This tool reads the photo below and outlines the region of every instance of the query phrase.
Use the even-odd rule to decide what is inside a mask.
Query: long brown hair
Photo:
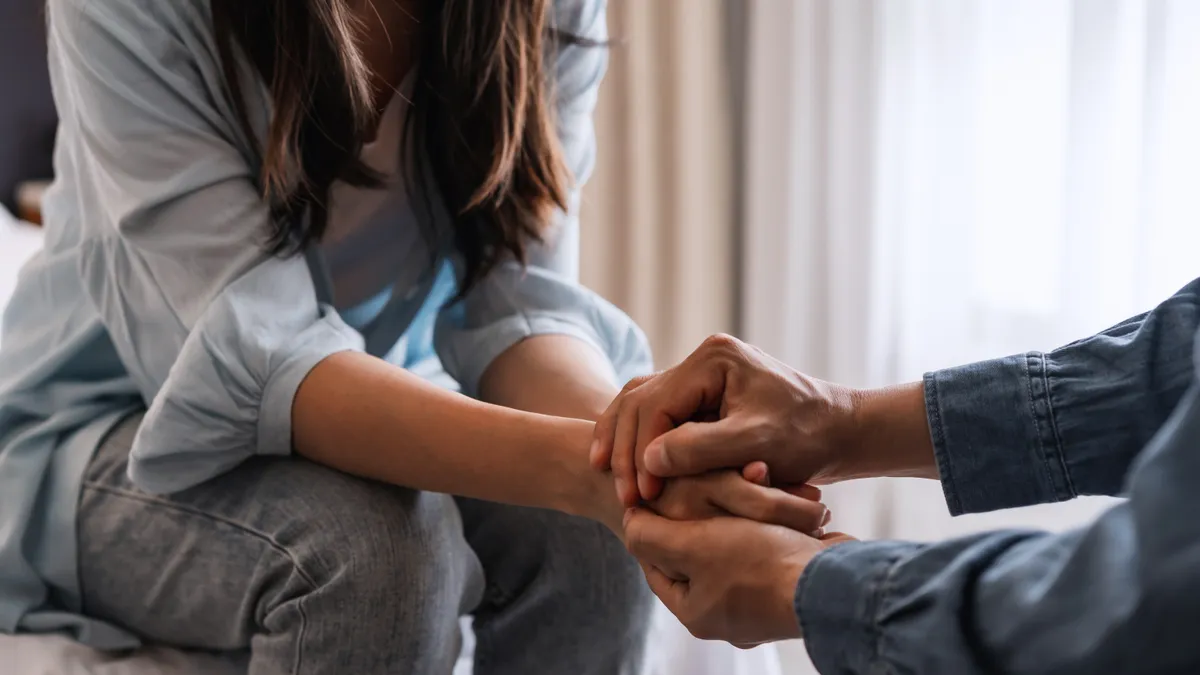
[[[553,0],[433,0],[421,20],[423,33],[405,142],[419,141],[416,176],[405,177],[411,186],[430,175],[454,222],[455,245],[465,258],[466,272],[460,287],[463,295],[507,254],[524,263],[529,242],[542,240],[556,210],[565,209],[571,180],[556,133],[552,80],[546,64],[560,40],[587,42],[553,28]],[[351,11],[351,0],[211,0],[214,26],[227,83],[244,130],[253,138],[238,76],[238,47],[269,86],[273,114],[261,156],[261,187],[272,208],[271,251],[283,254],[296,252],[323,237],[324,217],[303,218],[310,209],[322,210],[330,186],[336,179],[360,187],[381,187],[381,177],[360,159],[366,131],[373,119],[371,73],[360,51],[360,24]],[[431,186],[419,185],[428,200]]]

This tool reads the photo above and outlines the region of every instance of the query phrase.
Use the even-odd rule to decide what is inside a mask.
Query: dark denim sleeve
[[[931,373],[925,376],[926,405],[941,480],[949,508],[954,515],[1072,499],[1081,495],[1116,495],[1121,488],[1132,460],[1174,409],[1190,383],[1193,337],[1200,326],[1200,280],[1195,280],[1152,311],[1126,321],[1099,334],[1048,353],[1035,352]]]
[[[1200,617],[1200,503],[1200,399],[1194,386],[1136,463],[1128,483],[1130,500],[1113,508],[1088,528],[1060,535],[1031,532],[995,532],[937,544],[867,542],[842,545],[820,554],[809,566],[796,589],[796,605],[809,653],[821,673],[889,675],[972,675],[979,673],[1150,675],[1200,672],[1200,655],[1195,636]]]

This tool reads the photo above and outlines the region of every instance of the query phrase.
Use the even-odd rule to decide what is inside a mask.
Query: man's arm
[[[1110,510],[1090,527],[1062,535],[1021,532],[992,533],[934,545],[887,542],[851,543],[824,551],[809,564],[797,588],[796,605],[810,654],[821,672],[854,673],[884,672],[970,675],[974,673],[1137,674],[1200,672],[1200,653],[1195,646],[1194,627],[1200,625],[1200,521],[1193,516],[1200,507],[1200,397],[1195,386],[1140,458],[1129,482],[1130,500]]]
[[[804,636],[813,661],[822,673],[863,674],[981,675],[985,673],[1151,675],[1200,671],[1200,653],[1195,646],[1194,630],[1200,623],[1200,520],[1193,516],[1200,508],[1200,399],[1197,384],[1144,453],[1130,479],[1130,500],[1111,510],[1090,527],[1062,535],[1033,532],[995,532],[938,544],[851,541],[837,534],[818,540],[785,528],[742,519],[720,518],[696,522],[672,522],[641,509],[630,510],[624,521],[627,545],[642,563],[653,590],[696,636],[743,645]]]
[[[619,484],[634,485],[634,472],[643,498],[652,497],[660,479],[766,461],[776,482],[831,482],[871,476],[941,477],[951,511],[957,514],[1069,499],[1079,495],[1117,493],[1133,459],[1178,403],[1190,380],[1192,338],[1200,324],[1200,280],[1196,280],[1150,312],[1049,353],[1032,353],[930,373],[922,382],[880,390],[857,390],[815,380],[730,337],[713,338],[677,367],[626,388],[597,424],[598,448],[591,454],[594,467],[612,468]],[[721,420],[699,425],[688,420],[719,411]],[[622,500],[632,506],[638,496],[628,489]]]
[[[954,515],[1072,499],[1082,495],[1116,495],[1122,487],[1132,462],[1178,405],[1192,378],[1192,345],[1200,320],[1200,280],[1194,281],[1153,310],[1097,334],[1047,353],[1034,352],[927,374],[924,381],[925,404],[940,476],[950,510]]]

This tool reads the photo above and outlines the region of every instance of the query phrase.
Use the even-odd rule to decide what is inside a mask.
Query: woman
[[[576,284],[578,188],[592,165],[591,111],[605,63],[603,2],[599,0],[50,0],[50,64],[61,120],[54,185],[46,200],[47,248],[27,266],[6,315],[0,377],[0,632],[69,630],[93,645],[120,649],[144,639],[213,650],[250,650],[252,673],[447,673],[457,654],[459,614],[474,612],[479,673],[636,672],[649,597],[618,539],[581,515],[618,530],[621,513],[609,477],[586,466],[593,424],[624,379],[650,368],[643,337],[627,317]],[[733,477],[686,484],[675,491],[678,514],[703,515],[710,502],[750,516],[783,504],[793,524],[812,515],[811,508]],[[438,359],[466,397],[425,380],[439,378]]]

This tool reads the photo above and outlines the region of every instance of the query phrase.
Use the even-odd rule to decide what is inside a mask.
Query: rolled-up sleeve
[[[81,0],[56,0],[50,3],[51,67],[61,119],[60,140],[72,162],[58,189],[72,190],[81,238],[79,266],[82,281],[126,369],[148,404],[148,411],[133,445],[129,467],[131,478],[142,488],[158,493],[180,490],[212,478],[256,454],[284,455],[291,451],[291,407],[298,385],[315,365],[334,352],[361,349],[361,337],[317,301],[310,272],[301,257],[279,258],[263,253],[270,215],[254,184],[254,175],[222,91],[207,34],[179,17],[192,5],[131,0],[98,3]]]
[[[925,376],[926,409],[942,484],[950,511],[955,515],[1071,499],[1083,495],[1117,495],[1133,460],[1180,401],[1191,379],[1193,337],[1200,326],[1200,283],[1197,279],[1150,312],[1128,320],[1098,334],[1047,353],[1034,352],[931,373]]]
[[[905,673],[969,675],[989,673],[1139,675],[1200,672],[1200,654],[1195,645],[1195,627],[1200,625],[1200,521],[1191,516],[1200,508],[1200,452],[1200,383],[1199,379],[1134,464],[1128,482],[1129,501],[1118,504],[1086,528],[1060,534],[1027,531],[995,532],[934,544],[877,541],[846,544],[820,553],[807,568],[797,588],[796,606],[811,658],[822,673]]]
[[[614,384],[652,370],[650,351],[644,334],[626,314],[578,283],[580,189],[594,168],[596,144],[592,119],[600,83],[607,67],[607,47],[563,43],[556,56],[556,94],[559,134],[565,158],[575,180],[568,206],[544,244],[532,248],[528,269],[512,261],[501,264],[460,302],[449,305],[439,317],[435,338],[436,349],[448,373],[458,381],[466,394],[477,395],[479,380],[493,360],[516,343],[534,335],[563,334],[582,340],[606,356],[613,367]],[[564,31],[599,43],[607,39],[605,2],[601,0],[557,0],[556,25]]]

